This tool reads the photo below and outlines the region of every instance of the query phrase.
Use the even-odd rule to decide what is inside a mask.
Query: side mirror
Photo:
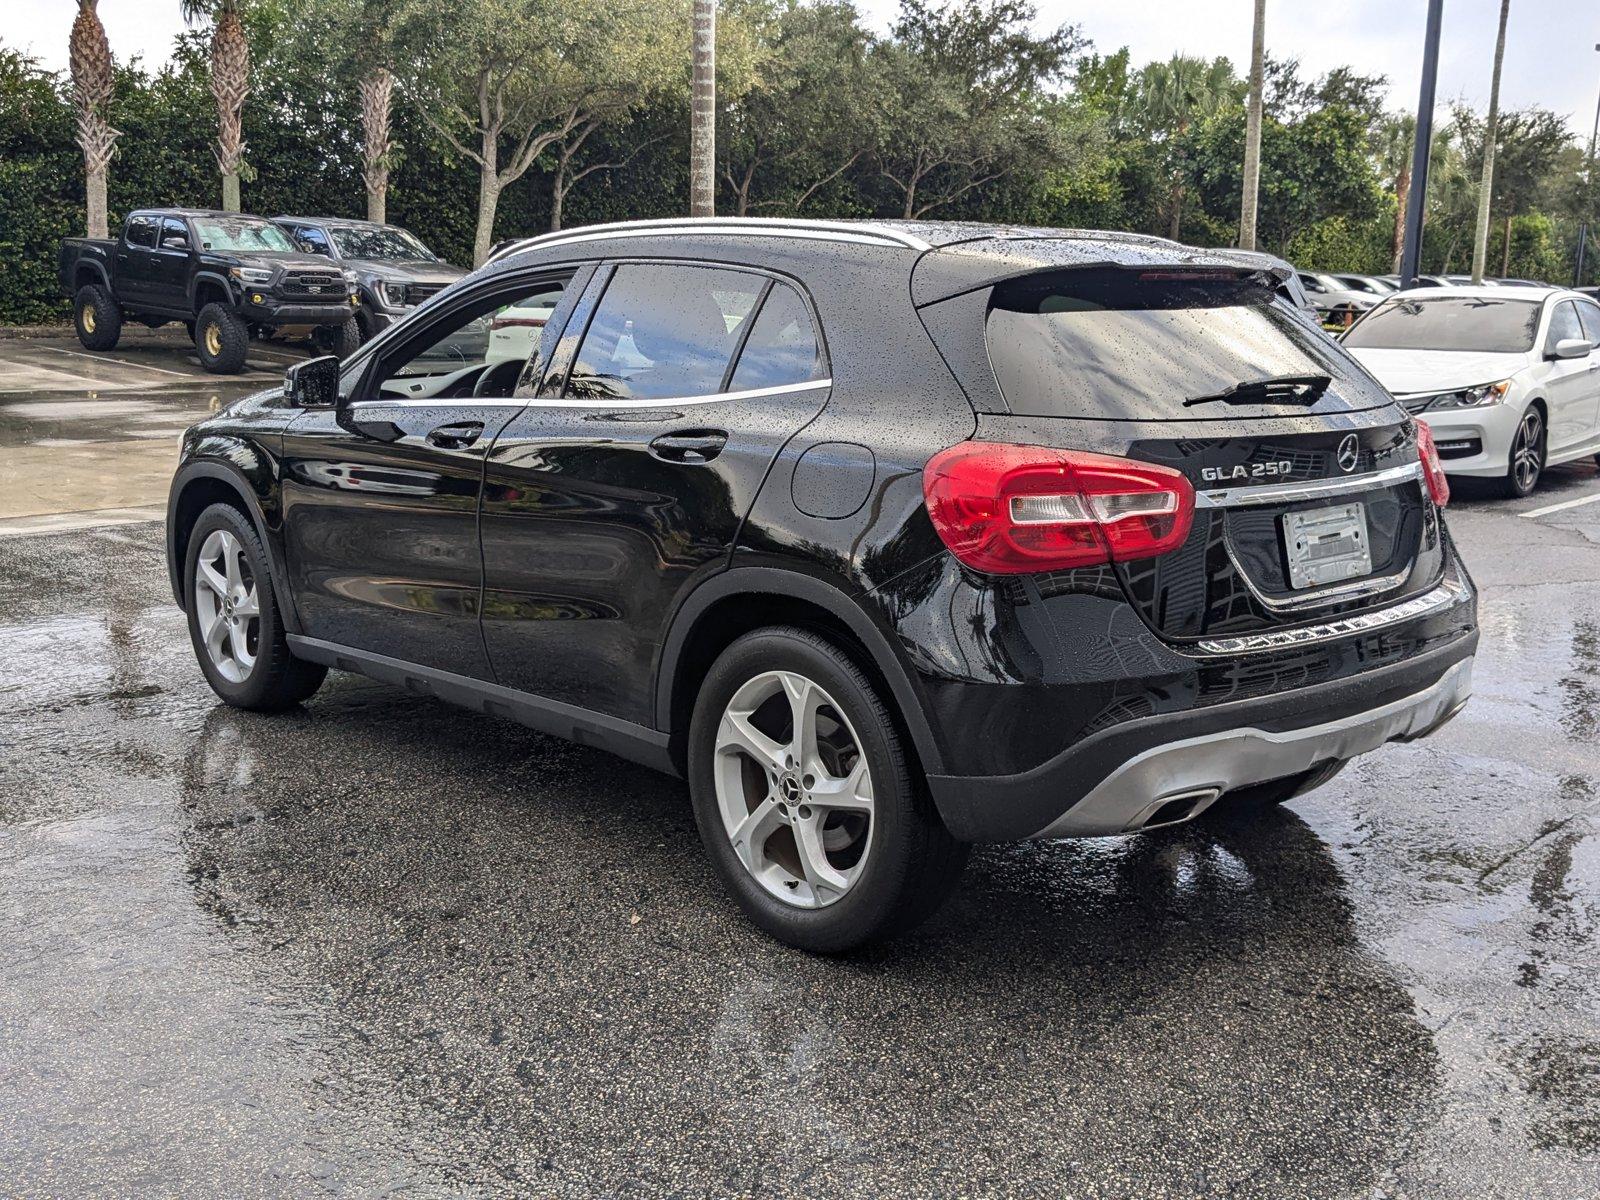
[[[328,354],[291,365],[285,372],[285,394],[291,403],[300,408],[337,408],[341,369],[340,359]]]
[[[187,250],[189,246],[187,238],[181,235],[173,235],[163,239],[162,244],[162,248]]]
[[[1559,340],[1555,345],[1551,356],[1557,359],[1575,359],[1587,357],[1593,348],[1593,344],[1583,338],[1566,338]]]

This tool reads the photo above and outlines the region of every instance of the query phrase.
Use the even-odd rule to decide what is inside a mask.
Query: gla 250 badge
[[[1292,462],[1283,460],[1245,464],[1238,464],[1231,467],[1205,467],[1200,470],[1202,481],[1209,483],[1226,482],[1242,479],[1254,479],[1288,477],[1292,471]]]

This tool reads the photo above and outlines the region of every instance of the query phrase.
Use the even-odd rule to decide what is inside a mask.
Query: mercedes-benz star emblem
[[[1342,471],[1348,473],[1354,470],[1358,464],[1359,458],[1359,442],[1356,434],[1347,434],[1340,444],[1337,453],[1337,462]]]

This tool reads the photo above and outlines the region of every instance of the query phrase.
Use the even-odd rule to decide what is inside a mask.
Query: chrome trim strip
[[[858,224],[818,221],[811,222],[774,218],[711,218],[697,219],[670,218],[604,224],[545,234],[512,243],[491,256],[485,265],[523,251],[557,245],[632,237],[696,233],[799,238],[899,247],[922,251],[933,250],[931,243],[902,231],[870,223]]]
[[[672,408],[744,400],[832,388],[833,382],[830,377],[801,383],[689,397],[588,399],[576,398],[471,398],[467,397],[382,399],[353,402],[348,409],[424,407],[498,408],[560,408],[575,407],[601,409]]]
[[[1465,590],[1461,584],[1448,581],[1425,594],[1380,610],[1338,619],[1319,624],[1233,637],[1201,640],[1196,647],[1205,655],[1235,655],[1274,650],[1371,632],[1450,606],[1459,600]]]
[[[1294,502],[1334,495],[1341,495],[1382,488],[1422,477],[1421,463],[1413,463],[1366,474],[1301,483],[1275,484],[1233,488],[1196,490],[1196,508],[1211,508],[1253,506]]]

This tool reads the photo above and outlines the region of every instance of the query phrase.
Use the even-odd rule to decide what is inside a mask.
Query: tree
[[[754,80],[744,94],[726,100],[719,121],[719,164],[722,181],[732,193],[735,215],[744,216],[768,207],[795,213],[870,154],[876,139],[880,100],[877,81],[867,62],[873,38],[862,26],[856,8],[845,0],[823,0],[819,3],[787,6],[762,33],[767,53],[754,67]]]
[[[1069,58],[1082,44],[1076,27],[1064,26],[1040,38],[1028,30],[1036,12],[1028,0],[956,0],[944,8],[932,8],[922,0],[904,0],[890,40],[877,46],[871,58],[883,81],[888,105],[877,155],[879,176],[889,184],[903,218],[922,217],[1022,168],[1047,163],[1058,155],[1054,128],[1041,114],[1047,86],[1061,77]]]
[[[1501,275],[1509,273],[1512,221],[1543,201],[1547,193],[1554,191],[1563,152],[1570,148],[1571,136],[1564,119],[1547,109],[1531,108],[1498,115],[1494,140],[1489,141],[1487,124],[1466,108],[1458,107],[1452,124],[1466,162],[1481,177],[1486,156],[1493,154],[1493,185],[1489,212],[1501,220]],[[1478,219],[1474,224],[1474,243],[1476,256],[1476,233],[1489,227],[1483,218],[1484,198],[1480,185],[1476,206]]]
[[[210,48],[210,85],[218,115],[218,133],[215,154],[222,181],[222,209],[229,211],[241,211],[241,177],[245,167],[242,110],[250,89],[250,49],[241,14],[247,0],[180,0],[180,10],[185,20],[191,22],[208,16],[214,22]]]
[[[690,216],[712,217],[715,208],[716,82],[716,0],[692,0],[693,17],[690,158]]]
[[[1391,271],[1398,274],[1402,259],[1416,127],[1415,116],[1401,113],[1387,116],[1378,123],[1372,139],[1373,153],[1381,176],[1388,184],[1397,204],[1391,243]]]
[[[1501,1],[1482,160],[1482,170],[1472,266],[1472,281],[1479,284],[1483,281],[1494,180],[1494,170],[1500,88],[1510,0]],[[1509,260],[1510,238],[1510,218],[1508,214],[1506,228],[1506,253]]]
[[[1245,149],[1243,171],[1243,191],[1239,241],[1239,247],[1248,250],[1256,249],[1256,234],[1262,121],[1263,117],[1265,0],[1255,0]]]
[[[86,183],[86,234],[93,239],[108,237],[107,180],[109,165],[119,133],[110,123],[109,111],[114,85],[114,66],[106,34],[96,10],[98,0],[78,0],[79,10],[72,27],[69,48],[77,137],[84,154]]]
[[[501,196],[507,186],[524,176],[546,149],[577,133],[597,115],[626,109],[655,86],[660,86],[683,57],[687,23],[676,0],[401,0],[394,11],[400,78],[426,123],[452,150],[477,165],[479,178],[473,261],[476,266],[488,258]]]
[[[1227,59],[1206,60],[1175,54],[1168,62],[1148,64],[1140,73],[1133,99],[1146,134],[1165,149],[1168,175],[1167,236],[1175,240],[1180,237],[1187,186],[1188,165],[1184,153],[1185,137],[1196,120],[1214,115],[1239,99],[1240,86]]]

